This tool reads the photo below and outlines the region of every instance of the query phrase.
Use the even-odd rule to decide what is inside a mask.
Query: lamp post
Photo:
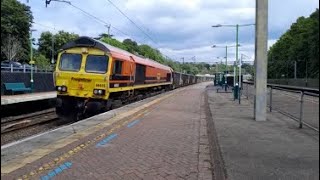
[[[238,25],[240,24],[232,25],[224,25],[218,24],[216,25],[211,26],[214,27],[236,27],[236,46],[235,44],[236,50],[236,61],[238,61],[238,35],[239,27],[248,26],[252,26],[256,24],[244,24]],[[236,66],[234,69],[236,70]],[[234,80],[234,84],[235,86],[235,82]]]
[[[241,80],[241,73],[242,59],[243,55],[241,53],[241,57],[239,63],[239,81],[238,79],[239,83],[239,105],[241,102],[241,86],[242,88],[241,83],[242,83]]]
[[[220,60],[220,57],[217,57],[217,62],[218,60],[217,64],[219,65],[219,59],[220,61],[220,65],[222,65],[222,57]],[[220,71],[218,72],[219,76],[219,81],[221,84],[222,78]],[[223,69],[222,67],[221,69]]]
[[[35,63],[34,59],[33,61],[33,56],[32,41],[32,32],[37,30],[33,29],[31,29],[30,32],[30,61],[29,63],[31,66],[30,80],[31,86],[31,91],[32,93],[34,89],[34,85],[33,72],[33,66]]]
[[[184,73],[185,72],[184,67],[184,57],[180,58],[182,59],[182,73]]]
[[[54,43],[55,39],[54,38],[54,34],[52,34],[52,39],[51,37],[52,42],[51,47],[52,48],[51,51],[51,62],[53,65],[55,61],[54,60],[54,52],[55,54],[54,49]],[[53,28],[54,30],[56,29],[54,28]]]
[[[221,46],[213,45],[212,48],[225,48],[226,52],[225,50],[226,53],[225,58],[226,58],[225,65],[226,66],[225,69],[225,75],[227,74],[228,68],[228,63],[227,65],[228,59],[227,60],[228,52],[228,46],[229,48],[232,47],[237,47],[241,45],[239,43],[237,46],[233,45],[229,46],[225,45],[227,46]],[[227,80],[225,76],[225,90],[226,92],[227,90]]]
[[[236,85],[236,61],[234,61],[234,79],[233,77],[234,83],[234,88]]]
[[[190,59],[192,59],[195,64],[196,62],[196,56],[194,56]]]
[[[251,58],[245,55],[246,54],[241,54],[240,60],[239,63],[239,81],[238,79],[239,83],[239,105],[241,102],[241,95],[240,93],[242,85],[241,79],[242,71],[241,65],[242,67],[243,58],[244,56],[248,58]]]
[[[216,62],[216,72],[217,74],[219,69],[218,68],[218,64],[220,63]]]

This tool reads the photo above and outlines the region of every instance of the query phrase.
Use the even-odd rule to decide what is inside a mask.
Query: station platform
[[[134,103],[90,118],[85,120],[16,142],[1,147],[1,178],[6,179],[117,179],[212,179],[220,180],[227,179],[237,180],[258,179],[319,179],[319,133],[307,128],[299,129],[296,122],[277,112],[268,113],[268,120],[263,122],[253,121],[253,105],[248,100],[243,99],[240,106],[233,98],[231,93],[217,93],[212,83],[202,83],[181,88]]]
[[[207,134],[205,114],[203,109],[205,88],[208,83],[201,83],[165,93],[113,110],[67,126],[1,147],[1,179],[109,179],[212,179],[212,172]]]
[[[17,103],[21,103],[25,102],[34,101],[42,100],[56,98],[57,94],[54,90],[53,92],[46,92],[30,93],[26,94],[12,95],[1,95],[1,105],[8,105]]]
[[[254,121],[253,103],[243,97],[240,105],[238,100],[234,101],[232,93],[216,93],[216,87],[210,86],[207,89],[207,94],[206,101],[210,109],[210,115],[213,123],[209,126],[213,133],[209,137],[213,136],[216,143],[210,143],[212,146],[214,158],[219,160],[223,163],[222,167],[226,170],[225,177],[227,179],[247,180],[264,179],[291,179],[300,180],[302,179],[315,180],[319,179],[319,133],[307,127],[299,129],[297,122],[280,113],[275,110],[271,113],[267,112],[267,121]]]

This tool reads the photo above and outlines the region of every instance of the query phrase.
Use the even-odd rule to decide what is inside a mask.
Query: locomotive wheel
[[[72,111],[71,112],[69,117],[71,121],[76,122],[81,120],[84,119],[85,114],[83,114],[83,110],[76,108]]]

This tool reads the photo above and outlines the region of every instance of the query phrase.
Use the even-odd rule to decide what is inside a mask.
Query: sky
[[[222,61],[226,54],[224,46],[234,46],[236,37],[236,27],[225,27],[213,28],[212,25],[221,24],[255,24],[255,0],[70,0],[71,4],[53,1],[45,8],[45,0],[18,0],[31,7],[34,18],[34,23],[32,28],[37,30],[33,34],[33,38],[39,38],[42,31],[50,31],[54,33],[60,30],[71,32],[84,36],[97,37],[99,34],[108,32],[107,25],[111,24],[110,33],[117,39],[121,41],[127,38],[134,40],[139,44],[147,44],[158,49],[165,55],[176,61],[182,62],[183,57],[185,62],[206,62],[211,64]],[[269,47],[277,41],[283,33],[287,31],[297,18],[303,16],[307,17],[319,7],[319,0],[268,0],[268,45]],[[254,57],[255,27],[254,26],[239,27],[239,57],[243,54],[243,61],[253,61]],[[231,47],[228,50],[228,64],[232,64],[235,59],[235,48]],[[96,17],[97,19],[85,14],[82,10]],[[214,44],[218,48],[211,48]],[[117,10],[120,9],[123,14]]]

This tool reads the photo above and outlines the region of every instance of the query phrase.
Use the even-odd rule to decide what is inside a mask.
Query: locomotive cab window
[[[59,66],[60,70],[67,71],[79,71],[80,69],[82,56],[81,54],[77,54],[65,53],[61,55],[60,60],[60,64]]]
[[[117,60],[114,62],[113,74],[116,74],[121,75],[122,71],[122,63],[124,62]]]
[[[88,55],[86,61],[85,71],[87,72],[96,73],[105,73],[107,72],[108,64],[108,56],[100,55]]]

